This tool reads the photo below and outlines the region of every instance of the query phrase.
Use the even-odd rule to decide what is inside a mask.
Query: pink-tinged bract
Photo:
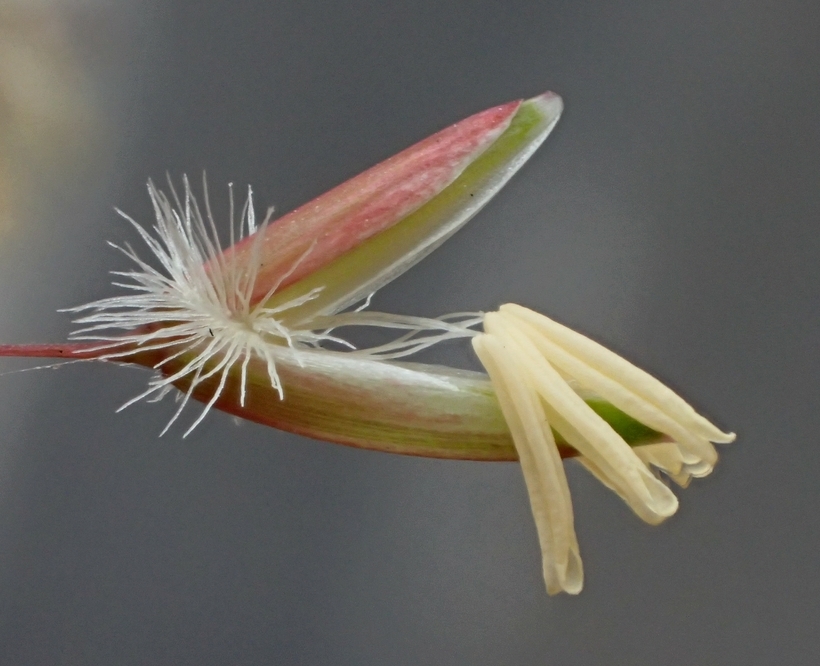
[[[266,228],[259,252],[260,265],[251,302],[255,303],[266,295],[270,286],[281,280],[279,288],[286,288],[375,235],[395,224],[438,194],[451,183],[507,129],[522,102],[514,101],[476,114],[444,129],[358,175],[280,218]],[[244,266],[255,259],[254,239],[248,237],[226,251],[226,260]],[[306,257],[298,261],[310,249]]]

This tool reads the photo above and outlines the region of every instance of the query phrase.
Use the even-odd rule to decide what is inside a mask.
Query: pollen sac
[[[578,554],[573,538],[557,539],[556,534],[572,534],[572,511],[563,471],[547,466],[544,460],[555,460],[557,454],[552,429],[579,452],[581,463],[609,488],[618,494],[641,519],[655,525],[676,512],[678,500],[659,476],[660,471],[684,488],[693,477],[708,475],[718,458],[712,442],[726,443],[734,440],[734,435],[720,431],[670,389],[651,376],[590,339],[531,310],[510,303],[484,317],[485,334],[475,338],[472,344],[491,378],[520,457],[541,542],[547,590],[572,592],[581,587],[566,576],[569,553]],[[581,394],[592,392],[633,418],[663,435],[666,440],[632,448],[588,403]],[[580,572],[580,560],[573,570]]]

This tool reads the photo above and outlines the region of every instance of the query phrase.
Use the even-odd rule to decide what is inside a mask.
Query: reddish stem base
[[[0,345],[0,357],[24,357],[47,358],[96,359],[106,352],[102,350],[93,351],[96,345],[85,343],[61,343],[57,344],[28,344],[18,345],[10,344]]]

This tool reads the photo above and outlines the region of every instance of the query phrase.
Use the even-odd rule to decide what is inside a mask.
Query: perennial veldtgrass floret
[[[596,342],[532,310],[510,303],[491,313],[465,312],[430,318],[369,311],[372,293],[431,252],[482,208],[551,132],[563,109],[559,96],[550,93],[528,100],[501,105],[457,123],[272,223],[270,210],[258,225],[251,188],[237,216],[231,186],[228,248],[223,249],[203,178],[203,211],[186,177],[181,198],[169,180],[170,196],[148,183],[156,222],[150,230],[123,213],[153,257],[146,260],[129,245],[114,246],[134,264],[130,270],[116,272],[115,284],[126,292],[71,309],[79,326],[68,345],[0,345],[0,355],[72,358],[138,364],[155,372],[146,390],[123,405],[176,393],[182,399],[163,432],[174,424],[192,398],[205,405],[184,435],[200,424],[212,408],[286,430],[343,444],[405,454],[458,459],[520,461],[536,525],[547,592],[580,593],[584,575],[563,459],[574,457],[646,522],[656,525],[675,513],[679,503],[663,476],[685,488],[692,477],[709,475],[718,459],[713,443],[732,442],[734,435],[720,431],[669,388]],[[487,374],[403,361],[435,344],[468,337]],[[395,332],[395,338],[358,350],[341,331],[351,327],[375,327]]]

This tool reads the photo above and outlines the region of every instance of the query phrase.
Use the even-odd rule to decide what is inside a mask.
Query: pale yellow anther
[[[679,500],[660,478],[659,471],[685,488],[693,477],[709,475],[718,457],[712,442],[731,442],[735,435],[722,432],[701,416],[668,387],[599,344],[531,310],[510,304],[484,316],[484,334],[473,339],[473,346],[489,374],[517,448],[529,492],[543,554],[545,580],[550,593],[563,590],[571,593],[574,580],[579,590],[581,566],[572,525],[571,502],[551,428],[579,453],[579,461],[606,486],[614,491],[645,521],[655,525],[676,512]],[[581,396],[578,391],[596,394],[639,422],[668,437],[669,441],[632,448]]]

